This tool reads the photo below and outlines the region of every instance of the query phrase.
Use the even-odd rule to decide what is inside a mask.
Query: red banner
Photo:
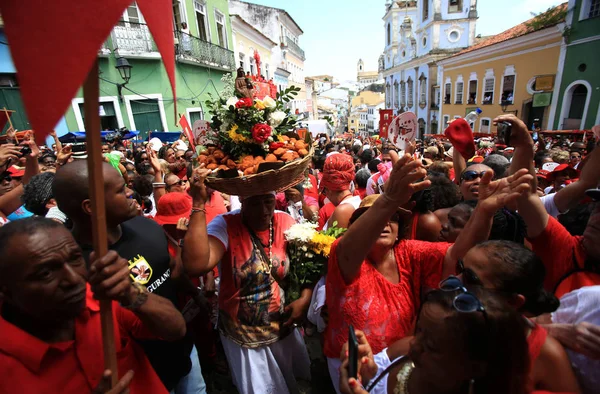
[[[380,109],[379,112],[380,116],[379,127],[379,136],[382,138],[388,138],[388,130],[391,123],[393,119],[393,109]]]
[[[29,119],[38,141],[42,141],[56,125],[67,109],[86,77],[98,55],[98,50],[121,18],[126,7],[131,4],[131,0],[52,0],[10,0],[0,2],[0,11],[11,53],[18,75],[22,97]],[[173,97],[175,97],[173,24],[171,0],[136,0],[161,55],[172,87]],[[50,42],[59,44],[49,46]]]
[[[191,127],[185,116],[186,115],[181,115],[181,116],[178,123],[189,142],[191,148],[195,150],[195,146],[194,135]]]

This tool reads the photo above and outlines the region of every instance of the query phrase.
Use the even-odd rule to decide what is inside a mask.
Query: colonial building
[[[499,34],[482,41],[455,55],[439,61],[438,78],[441,82],[443,98],[440,111],[444,128],[449,120],[462,117],[479,107],[483,111],[477,124],[471,126],[475,132],[488,133],[492,132],[492,119],[504,113],[514,113],[530,127],[537,118],[543,128],[552,129],[549,117],[551,110],[549,97],[556,91],[554,81],[559,64],[566,7],[566,3]]]
[[[593,126],[600,123],[600,0],[569,0],[566,19],[567,25],[563,31],[565,42],[560,54],[560,65],[556,79],[556,85],[558,89],[552,98],[552,103],[548,125],[555,129],[589,129]]]
[[[363,88],[372,84],[376,83],[378,80],[378,71],[366,71],[364,67],[364,63],[362,59],[359,59],[357,66],[357,82],[360,88]]]
[[[392,1],[388,0],[386,4],[386,12],[383,18],[385,30],[385,47],[383,56],[380,60],[380,70],[385,81],[386,107],[394,109],[395,113],[406,111],[414,112],[417,116],[419,124],[419,135],[438,132],[440,84],[437,78],[437,62],[474,44],[477,15],[476,0],[406,0]]]
[[[278,44],[256,29],[246,21],[240,15],[230,14],[232,29],[232,35],[234,46],[234,51],[238,62],[237,66],[242,68],[245,72],[249,72],[252,75],[257,76],[259,66],[260,68],[260,74],[268,81],[274,77],[272,67],[272,49]],[[259,59],[259,64],[255,61]]]
[[[288,12],[282,9],[260,5],[238,0],[229,0],[229,10],[231,14],[239,15],[245,21],[277,44],[272,50],[270,67],[272,71],[274,82],[281,91],[292,85],[301,88],[297,98],[289,103],[290,107],[294,112],[303,113],[307,111],[307,101],[304,68],[305,54],[299,43],[303,31]]]
[[[173,110],[174,101],[170,91],[167,75],[159,53],[141,12],[133,1],[125,10],[121,18],[98,52],[100,75],[100,118],[102,130],[126,127],[140,132],[141,138],[146,138],[148,131],[179,131]],[[210,118],[204,111],[203,103],[209,99],[208,93],[216,94],[223,87],[222,76],[235,70],[228,5],[226,0],[173,0],[173,21],[175,28],[175,52],[176,56],[175,77],[178,89],[177,106],[179,113],[186,114],[190,121]],[[83,111],[83,95],[81,89],[72,101],[71,106],[57,129],[59,135],[69,131],[85,131]],[[20,116],[25,116],[20,99],[9,103],[0,103],[0,107],[15,108]],[[17,79],[14,70],[4,77],[13,81],[12,95],[19,95]],[[116,67],[125,63],[131,66],[130,74],[123,77]],[[5,52],[0,52],[0,65],[10,61]],[[28,127],[28,122],[23,122],[21,127]]]

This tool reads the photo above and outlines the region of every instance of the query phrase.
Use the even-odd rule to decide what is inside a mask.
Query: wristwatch
[[[121,306],[129,310],[134,311],[138,310],[148,299],[148,292],[147,288],[143,285],[139,283],[134,281],[132,285],[136,290],[135,299],[131,303],[126,305],[121,303]]]

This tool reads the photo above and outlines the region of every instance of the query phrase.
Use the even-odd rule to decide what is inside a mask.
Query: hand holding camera
[[[507,114],[496,117],[493,121],[493,124],[498,126],[497,139],[498,139],[497,143],[517,148],[518,147],[533,146],[534,142],[524,122],[512,114]]]

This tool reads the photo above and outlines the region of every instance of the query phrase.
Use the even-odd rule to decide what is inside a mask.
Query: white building
[[[437,61],[458,52],[474,43],[477,15],[476,4],[477,0],[404,0],[394,1],[386,0],[386,12],[383,18],[385,27],[385,50],[379,62],[380,72],[385,80],[386,108],[392,108],[397,113],[408,111],[416,113],[419,125],[419,137],[426,133],[440,133],[439,122],[440,85],[438,80]]]
[[[364,67],[364,63],[362,59],[359,59],[357,66],[357,82],[361,89],[377,82],[379,78],[379,73],[376,71],[366,71]]]
[[[385,102],[382,101],[380,104],[367,106],[367,131],[370,136],[376,132],[379,132],[379,109],[385,109]]]
[[[299,44],[303,31],[287,11],[279,8],[269,7],[238,0],[229,0],[229,8],[230,14],[237,15],[276,44],[272,51],[269,67],[272,71],[273,79],[279,90],[283,90],[292,85],[302,88],[295,100],[291,101],[289,105],[293,112],[302,113],[307,112],[307,101],[304,68],[305,54]]]

